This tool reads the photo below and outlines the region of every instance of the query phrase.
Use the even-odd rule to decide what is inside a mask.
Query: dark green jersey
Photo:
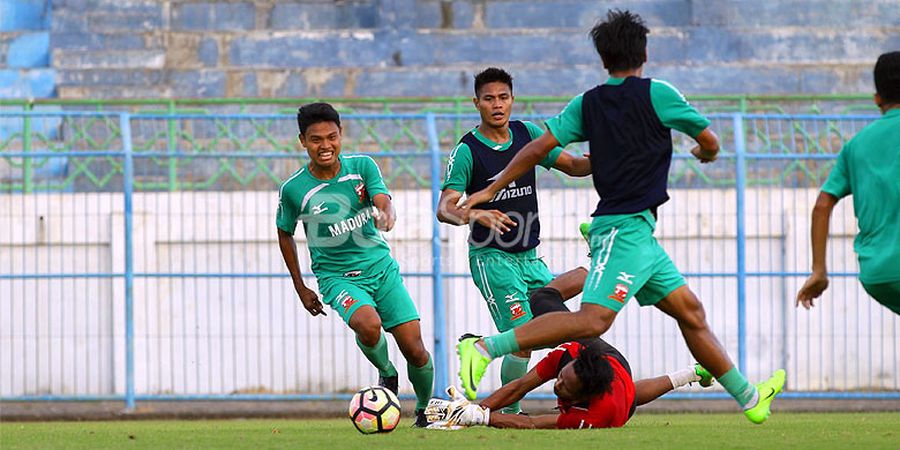
[[[377,165],[371,157],[364,155],[340,155],[341,169],[333,179],[323,180],[314,177],[306,167],[302,168],[281,185],[276,223],[279,229],[294,234],[298,221],[302,221],[310,253],[312,271],[318,276],[341,275],[357,271],[374,271],[391,262],[389,246],[375,227],[373,217],[378,213],[372,202],[374,195],[389,194]]]
[[[853,195],[854,211],[858,221],[859,233],[854,242],[854,248],[858,256],[860,267],[860,281],[873,284],[900,281],[900,109],[893,109],[863,129],[841,149],[836,165],[821,190],[838,198]]]

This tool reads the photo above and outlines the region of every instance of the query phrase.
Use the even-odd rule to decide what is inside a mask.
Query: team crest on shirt
[[[509,305],[512,320],[516,320],[526,315],[526,313],[524,309],[520,303],[513,303]]]
[[[364,203],[368,197],[367,189],[366,188],[365,183],[361,181],[360,183],[356,185],[354,189],[359,199],[360,203]]]
[[[346,290],[342,290],[337,296],[337,300],[346,313],[352,305],[353,306],[358,300],[349,295]]]
[[[624,303],[627,297],[628,293],[628,286],[619,282],[615,287],[614,291],[608,298],[619,302]]]

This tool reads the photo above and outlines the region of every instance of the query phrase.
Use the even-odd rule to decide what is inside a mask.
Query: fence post
[[[173,192],[177,190],[178,183],[177,178],[177,166],[178,160],[172,155],[176,152],[177,140],[177,125],[176,120],[171,117],[176,111],[175,100],[168,100],[167,114],[169,117],[166,122],[167,124],[167,153],[169,154],[167,162],[168,170],[168,191]]]
[[[746,263],[745,200],[746,178],[746,158],[745,135],[742,113],[733,114],[734,142],[736,161],[736,193],[737,275],[738,313],[738,368],[746,374],[747,369],[746,362]]]
[[[125,347],[126,369],[126,384],[125,401],[126,411],[132,411],[135,407],[134,365],[134,338],[133,303],[133,283],[134,279],[133,258],[133,221],[132,212],[133,178],[134,174],[132,136],[130,125],[130,114],[123,112],[120,116],[120,126],[122,138],[124,158],[123,182],[124,200],[125,270],[124,277],[125,299]]]
[[[30,114],[33,110],[33,104],[29,101],[24,107],[25,113],[23,119],[23,153],[29,153],[32,149],[32,118]],[[33,158],[29,156],[25,156],[23,163],[23,193],[27,194],[33,192]]]
[[[436,121],[433,113],[427,113],[426,118],[426,127],[430,146],[431,164],[432,223],[432,270],[433,292],[434,359],[435,375],[435,396],[442,392],[444,387],[448,385],[448,372],[449,368],[447,354],[446,319],[443,290],[442,258],[439,223],[436,215],[439,205],[441,169],[440,144],[436,127]]]

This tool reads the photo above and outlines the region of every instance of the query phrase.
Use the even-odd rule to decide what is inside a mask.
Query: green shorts
[[[403,283],[399,271],[399,266],[395,260],[391,260],[390,264],[372,274],[362,273],[356,276],[331,276],[320,278],[318,281],[323,303],[328,304],[348,324],[353,314],[361,307],[365,305],[373,306],[380,317],[383,328],[387,330],[404,323],[420,319],[415,305]]]
[[[654,305],[670,293],[685,284],[685,280],[653,235],[655,220],[648,210],[640,213],[602,216],[594,217],[589,233],[592,258],[591,267],[584,287],[582,303],[598,304],[619,312],[633,296],[643,306]]]
[[[870,296],[871,296],[878,302],[889,309],[896,314],[900,315],[900,281],[894,281],[896,282],[880,283],[862,283],[864,288]]]
[[[478,288],[487,304],[490,313],[498,331],[503,332],[525,323],[533,317],[528,299],[529,292],[547,285],[554,277],[542,259],[538,258],[534,249],[519,253],[511,253],[492,248],[470,248],[469,255],[470,270],[475,284]]]

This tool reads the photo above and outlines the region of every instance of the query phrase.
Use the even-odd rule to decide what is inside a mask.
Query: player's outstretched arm
[[[386,232],[392,229],[396,220],[396,213],[393,207],[390,196],[386,194],[376,194],[373,198],[373,204],[378,211],[378,213],[375,218],[375,224],[378,229]]]
[[[498,191],[518,179],[528,171],[532,169],[546,157],[553,148],[560,145],[551,132],[546,132],[536,139],[532,140],[521,149],[500,174],[494,182],[486,188],[468,197],[461,206],[464,209],[490,201]]]
[[[279,247],[297,293],[304,307],[312,316],[316,316],[320,314],[326,315],[323,304],[319,301],[318,296],[314,291],[305,286],[301,275],[295,241],[292,234],[278,228],[278,233]]]
[[[545,382],[537,374],[537,370],[533,368],[522,377],[503,386],[492,394],[481,403],[481,406],[489,408],[493,411],[497,411],[520,400],[529,392],[533,390]]]
[[[529,416],[513,414],[501,414],[492,412],[490,418],[489,426],[497,428],[534,429],[557,429],[558,414],[535,416]]]
[[[590,175],[592,172],[589,158],[585,156],[577,157],[565,151],[562,151],[553,167],[568,175],[575,177],[582,177]]]
[[[820,297],[829,284],[827,276],[826,258],[827,240],[832,212],[839,199],[831,194],[824,192],[820,192],[812,212],[811,239],[813,261],[812,266],[812,273],[798,293],[795,305],[808,309],[814,305],[814,299]]]
[[[715,161],[717,158],[719,150],[719,143],[717,135],[708,127],[707,127],[693,139],[699,144],[691,150],[692,155],[703,163],[707,163]]]

